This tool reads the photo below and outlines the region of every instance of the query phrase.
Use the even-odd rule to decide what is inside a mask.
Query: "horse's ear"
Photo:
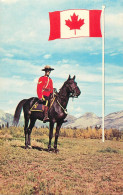
[[[71,78],[71,76],[69,74],[68,80],[72,79]]]
[[[74,77],[71,79],[75,80],[75,74]]]

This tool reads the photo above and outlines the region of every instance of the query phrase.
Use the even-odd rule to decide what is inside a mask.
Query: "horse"
[[[53,135],[53,130],[55,122],[56,124],[56,130],[55,134],[54,149],[56,153],[58,151],[57,146],[57,145],[59,134],[60,129],[62,125],[65,121],[64,119],[66,118],[67,114],[67,105],[70,97],[77,98],[81,93],[81,92],[75,81],[75,77],[74,75],[72,79],[70,75],[69,76],[67,80],[66,80],[60,90],[54,96],[53,100],[50,101],[50,105],[48,113],[49,121],[49,138],[48,151],[51,151],[51,142]],[[14,126],[17,126],[20,116],[22,108],[23,108],[25,122],[24,126],[25,140],[25,149],[27,148],[31,148],[31,133],[37,119],[41,120],[42,121],[44,117],[44,112],[35,111],[37,112],[30,111],[30,110],[35,103],[39,101],[40,100],[36,97],[32,97],[28,99],[24,99],[19,102],[16,108],[13,121]],[[30,125],[29,123],[30,120]]]

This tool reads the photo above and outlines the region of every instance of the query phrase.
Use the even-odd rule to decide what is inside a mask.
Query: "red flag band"
[[[75,10],[75,9],[73,10],[59,11],[51,12],[49,13],[50,23],[50,33],[49,40],[60,39],[72,38],[79,37],[102,37],[101,28],[101,14],[102,10],[87,10],[79,9]]]

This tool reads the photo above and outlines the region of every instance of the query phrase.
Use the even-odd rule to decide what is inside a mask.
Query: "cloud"
[[[118,53],[111,53],[110,56],[114,56],[118,55]]]
[[[123,70],[123,67],[121,66],[116,65],[112,64],[106,64],[105,67],[105,83],[107,84],[111,84],[109,83],[114,84],[118,83],[116,84],[122,84],[123,82],[122,74]]]
[[[121,74],[120,76],[121,78],[117,78],[112,76],[113,77],[108,77],[105,79],[106,83],[107,84],[111,83],[112,84],[123,84],[123,80]],[[119,76],[118,76],[118,77],[119,77]]]
[[[117,38],[123,41],[123,35],[122,37],[123,33],[123,24],[122,26],[123,22],[123,13],[109,13],[111,14],[106,14],[106,20],[105,18],[106,24],[106,36],[111,38]]]
[[[3,84],[5,85],[1,84],[0,87],[1,93],[5,93],[6,91],[6,94],[9,94],[10,92],[13,93],[11,92],[15,93],[15,92],[24,94],[28,95],[32,95],[36,94],[36,87],[34,82],[31,82],[23,79],[22,81],[22,79],[12,78],[2,78],[1,76],[0,81],[0,83],[5,83]]]
[[[3,71],[5,67],[5,69],[8,68],[8,70],[11,65],[11,69],[10,72],[12,71],[13,74],[19,74],[24,73],[26,75],[35,75],[39,76],[40,75],[41,67],[42,66],[38,66],[37,64],[37,66],[26,60],[12,59],[4,58],[3,60],[2,58],[3,69],[2,67]]]
[[[15,3],[20,0],[1,0],[2,3],[11,4],[11,3]]]
[[[44,59],[49,59],[51,56],[51,54],[46,54],[42,57],[44,57]]]
[[[110,101],[113,100],[117,101],[117,102],[121,103],[121,100],[123,103],[123,97],[122,99],[123,95],[123,87],[121,86],[115,86],[111,85],[113,86],[108,85],[108,87],[107,85],[105,91],[106,99]]]
[[[89,65],[84,64],[84,66],[78,64],[71,60],[71,61],[68,62],[70,63],[64,63],[63,65],[63,61],[57,61],[59,62],[55,65],[54,66],[55,70],[52,74],[53,77],[56,78],[67,79],[70,73],[71,77],[74,77],[72,76],[76,75],[76,80],[82,82],[99,82],[103,81],[101,79],[101,72],[98,72],[98,69],[97,72],[93,73],[92,70],[92,66],[87,66]],[[78,69],[77,67],[79,67],[79,71]],[[74,65],[77,64],[77,66]],[[95,66],[96,68],[96,65]]]

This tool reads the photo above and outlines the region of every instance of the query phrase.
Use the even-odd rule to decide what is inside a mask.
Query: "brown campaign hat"
[[[52,68],[48,65],[47,65],[41,70],[44,71],[50,70],[51,71],[55,69]]]

